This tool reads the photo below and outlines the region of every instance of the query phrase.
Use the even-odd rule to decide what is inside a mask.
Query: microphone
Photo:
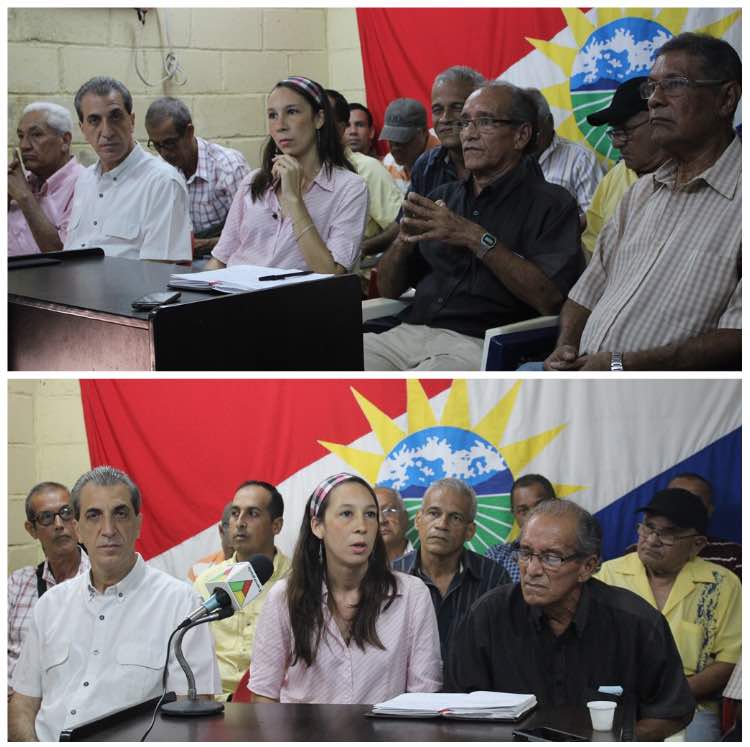
[[[232,564],[224,568],[216,570],[215,574],[207,578],[206,585],[210,596],[177,627],[181,629],[217,611],[226,610],[220,619],[231,616],[236,611],[244,608],[261,593],[263,586],[273,574],[273,564],[267,556],[260,554],[254,554],[249,561]]]

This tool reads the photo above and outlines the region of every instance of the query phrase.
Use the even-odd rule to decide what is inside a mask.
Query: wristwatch
[[[491,234],[485,231],[480,240],[480,247],[476,254],[477,258],[481,260],[497,245],[497,239]]]
[[[622,360],[622,353],[616,352],[611,352],[611,360],[610,371],[624,371]]]

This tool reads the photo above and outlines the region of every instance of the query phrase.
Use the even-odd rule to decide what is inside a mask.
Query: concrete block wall
[[[52,480],[71,487],[77,478],[90,467],[79,385],[78,381],[73,379],[50,380],[9,380],[8,388],[8,573],[24,565],[39,563],[43,556],[38,544],[25,532],[25,496],[33,485],[44,480]]]
[[[66,106],[74,117],[73,96],[80,85],[95,74],[107,74],[122,80],[133,93],[137,138],[145,145],[147,136],[142,122],[148,105],[162,94],[183,98],[192,112],[199,135],[242,151],[252,166],[258,166],[266,131],[265,116],[266,95],[274,83],[292,73],[303,74],[356,100],[364,100],[364,85],[355,10],[351,9],[281,8],[270,9],[254,8],[213,9],[165,8],[148,10],[142,26],[133,8],[91,8],[13,8],[8,10],[8,118],[11,148],[15,143],[13,134],[23,107],[34,100],[49,100]],[[182,70],[176,81],[160,82],[164,58],[172,50]],[[85,165],[94,162],[94,154],[75,127],[73,149]],[[137,69],[141,72],[150,86],[139,79]]]

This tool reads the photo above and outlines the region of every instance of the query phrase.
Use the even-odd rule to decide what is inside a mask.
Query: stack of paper
[[[169,286],[191,290],[215,290],[227,293],[232,293],[262,290],[278,286],[330,277],[330,275],[308,272],[298,270],[248,265],[234,265],[222,269],[191,273],[177,273],[170,275]]]
[[[522,715],[536,706],[536,697],[531,694],[519,694],[482,691],[477,691],[470,693],[406,693],[384,702],[374,705],[372,711],[374,715],[397,717],[426,718],[440,716],[448,718],[512,721],[518,720]]]

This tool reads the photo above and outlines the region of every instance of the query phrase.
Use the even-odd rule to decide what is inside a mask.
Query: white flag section
[[[373,430],[349,444],[324,444],[333,452],[298,471],[277,485],[285,501],[284,526],[276,545],[287,554],[292,554],[309,493],[322,478],[342,470],[359,474],[372,483],[391,484],[401,491],[412,517],[427,484],[442,476],[454,476],[468,481],[480,497],[476,551],[507,537],[512,526],[507,496],[512,480],[530,472],[545,474],[557,487],[559,496],[571,499],[607,520],[607,510],[630,494],[632,502],[642,499],[638,492],[664,487],[670,470],[721,445],[720,462],[713,461],[706,477],[724,486],[718,499],[728,500],[727,509],[737,513],[729,519],[739,525],[739,452],[741,416],[741,383],[733,380],[608,380],[455,380],[450,388],[428,401],[417,380],[403,382],[408,389],[407,411],[392,419],[377,409],[379,403],[352,400],[351,406],[363,409]],[[151,560],[154,565],[183,578],[194,561],[218,548],[218,533],[214,526]],[[621,533],[621,527],[605,527],[605,538]],[[631,532],[635,517],[629,509],[623,513]],[[267,435],[266,444],[278,443],[273,433]],[[295,448],[293,444],[279,442],[279,449]]]

